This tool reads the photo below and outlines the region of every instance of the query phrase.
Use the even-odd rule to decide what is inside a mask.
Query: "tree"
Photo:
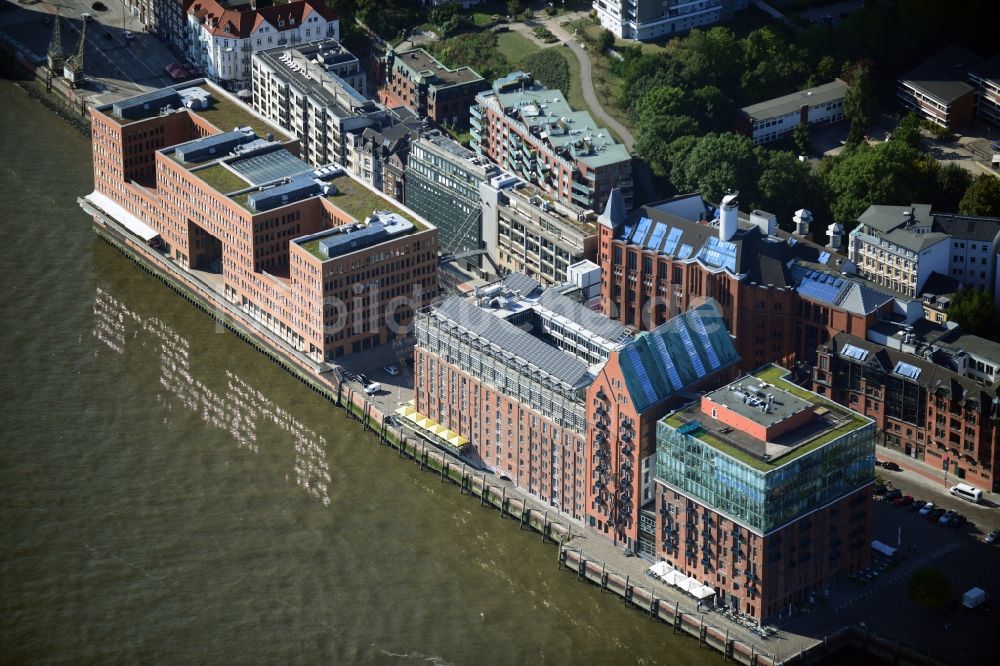
[[[1000,179],[988,174],[984,174],[977,177],[967,189],[959,204],[958,211],[966,215],[1000,217]]]
[[[512,16],[516,16],[520,14],[524,11],[523,3],[519,0],[507,0],[506,5],[508,15]]]
[[[684,114],[688,111],[686,97],[684,91],[672,86],[662,85],[649,90],[632,108],[640,129],[655,122],[659,118],[668,115],[675,115]]]
[[[943,166],[935,165],[932,192],[930,199],[934,211],[953,212],[958,210],[960,201],[972,182],[971,174],[964,168],[954,163],[950,163]]]
[[[455,31],[461,23],[462,17],[460,7],[457,2],[448,2],[431,8],[428,14],[428,21],[439,28],[439,32],[443,35],[447,35]]]
[[[792,136],[793,141],[800,155],[807,155],[810,151],[810,141],[808,124],[803,122],[799,124],[793,129]]]
[[[849,148],[858,145],[863,141],[865,133],[873,121],[875,98],[869,70],[866,65],[860,64],[853,69],[850,76],[850,84],[844,98],[844,115],[851,122],[846,144]]]
[[[758,198],[750,203],[776,215],[781,226],[791,232],[794,228],[792,218],[796,209],[806,208],[816,212],[819,207],[819,187],[808,162],[798,161],[796,156],[786,151],[779,151],[758,147],[756,152],[760,173],[757,183]]]
[[[698,119],[702,130],[706,132],[721,132],[731,129],[732,123],[731,111],[733,103],[717,86],[705,86],[691,91],[689,98],[689,114]]]
[[[639,136],[635,148],[636,153],[646,161],[655,174],[662,177],[667,177],[672,165],[670,158],[670,145],[679,138],[686,137],[693,137],[699,130],[697,121],[692,117],[684,115],[661,115],[654,117],[640,126]]]
[[[1000,342],[1000,316],[994,303],[992,294],[985,288],[962,287],[954,296],[947,311],[949,320],[958,323],[966,332]]]
[[[914,112],[910,112],[900,120],[892,134],[891,141],[901,142],[913,148],[920,148],[920,141],[921,137],[920,130],[920,118]]]
[[[603,29],[598,36],[597,43],[598,50],[603,53],[606,52],[614,46],[615,42],[615,35],[610,29]]]
[[[893,204],[906,205],[922,197],[922,185],[927,182],[927,175],[929,158],[924,157],[916,150],[901,142],[892,141],[873,147],[861,145],[821,164],[820,177],[830,199],[830,209],[834,220],[843,224],[849,230],[855,226],[858,217],[872,204]]]
[[[747,136],[731,133],[699,136],[682,163],[676,164],[671,172],[671,181],[679,191],[700,191],[707,200],[718,201],[728,190],[739,190],[744,201],[753,201],[758,198],[756,187],[760,171],[752,141]]]
[[[907,597],[916,604],[927,609],[937,609],[947,605],[954,597],[952,585],[945,575],[938,569],[925,567],[915,571],[911,576],[906,591]]]

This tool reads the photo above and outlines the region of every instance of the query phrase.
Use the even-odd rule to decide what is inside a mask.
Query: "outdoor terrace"
[[[327,181],[336,187],[338,193],[325,196],[326,200],[358,221],[363,221],[376,210],[387,210],[403,217],[413,223],[417,231],[422,231],[427,228],[411,214],[404,211],[395,205],[391,200],[360,183],[346,174],[340,174]]]
[[[778,437],[772,442],[763,442],[744,432],[735,429],[714,419],[700,410],[700,401],[691,404],[667,416],[664,422],[676,429],[697,420],[701,427],[688,434],[744,464],[762,472],[772,471],[845,435],[864,426],[867,421],[861,416],[800,387],[785,379],[788,371],[778,366],[770,365],[750,376],[768,383],[816,406],[815,415],[810,422]]]
[[[252,112],[250,108],[241,103],[222,97],[220,92],[213,88],[205,86],[198,86],[211,95],[212,102],[207,109],[199,109],[192,111],[214,125],[223,132],[232,131],[235,127],[250,126],[258,136],[264,138],[269,133],[273,134],[276,140],[287,141],[291,139],[285,132]]]

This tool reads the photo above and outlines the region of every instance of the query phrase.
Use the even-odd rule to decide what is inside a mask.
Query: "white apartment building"
[[[713,24],[731,18],[734,12],[746,8],[750,0],[594,0],[593,6],[602,25],[613,32],[616,37],[644,41],[687,31],[699,27]]]
[[[844,120],[844,97],[849,87],[844,81],[838,79],[832,82],[742,108],[740,115],[740,128],[744,133],[752,138],[755,144],[762,144],[779,139],[789,134],[800,124],[813,125],[831,124]]]
[[[1000,247],[1000,219],[933,213],[929,204],[913,204],[909,206],[870,206],[858,220],[858,225],[849,235],[848,258],[857,265],[859,273],[877,284],[914,298],[920,296],[928,279],[935,273],[953,278],[962,285],[988,289],[996,294],[997,272],[997,252]]]
[[[255,53],[252,58],[252,107],[276,124],[295,135],[300,141],[302,158],[316,166],[332,163],[348,165],[346,135],[372,127],[384,127],[391,123],[389,111],[376,102],[365,97],[366,80],[358,59],[334,40],[328,39],[291,47],[283,47]]]
[[[229,90],[244,90],[251,86],[251,58],[254,53],[279,47],[288,47],[323,39],[339,40],[339,22],[334,13],[320,0],[294,0],[288,3],[257,8],[256,0],[195,0],[188,8],[187,20],[189,60],[200,68],[207,77]]]

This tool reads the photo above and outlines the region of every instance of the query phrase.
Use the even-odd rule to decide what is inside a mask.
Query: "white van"
[[[364,387],[364,391],[367,395],[372,396],[380,392],[382,388],[380,382],[373,382]]]
[[[982,492],[983,491],[968,484],[960,483],[955,485],[950,489],[950,493],[953,495],[977,504],[981,502]]]

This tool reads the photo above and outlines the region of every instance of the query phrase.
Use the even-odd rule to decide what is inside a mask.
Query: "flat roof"
[[[724,407],[755,423],[769,428],[785,421],[792,416],[811,407],[812,403],[795,395],[781,387],[768,385],[764,386],[754,378],[744,378],[705,395],[711,401]]]
[[[694,437],[723,453],[759,471],[768,472],[784,465],[848,433],[863,427],[871,420],[796,385],[787,380],[788,371],[784,368],[771,364],[731,384],[737,386],[766,383],[765,392],[775,394],[775,402],[789,400],[789,405],[776,405],[775,410],[782,409],[782,414],[803,404],[815,408],[813,418],[807,423],[782,434],[770,442],[764,442],[715,419],[701,410],[701,400],[696,401],[664,417],[663,421],[669,426],[676,429],[687,427],[689,436]],[[755,421],[770,416],[758,408],[753,417]],[[728,386],[713,393],[731,392]],[[733,399],[743,400],[734,395]]]
[[[900,80],[927,95],[945,104],[950,104],[964,96],[973,93],[976,89],[964,81],[965,72],[954,70],[950,71],[931,61],[927,61],[913,68],[900,77]]]
[[[409,220],[397,214],[385,212],[386,213],[376,213],[370,223],[353,223],[294,240],[293,241],[318,258],[324,261],[346,255],[356,251],[370,248],[405,235],[415,230],[415,225]]]
[[[755,120],[762,120],[786,115],[800,110],[802,106],[817,106],[843,98],[849,86],[844,81],[836,80],[835,81],[787,95],[744,107],[741,110]]]
[[[483,80],[482,76],[469,67],[461,67],[453,69],[447,67],[422,48],[416,48],[394,54],[397,61],[403,64],[410,70],[414,78],[429,75],[435,77],[440,83],[431,85],[446,86],[464,84]]]

